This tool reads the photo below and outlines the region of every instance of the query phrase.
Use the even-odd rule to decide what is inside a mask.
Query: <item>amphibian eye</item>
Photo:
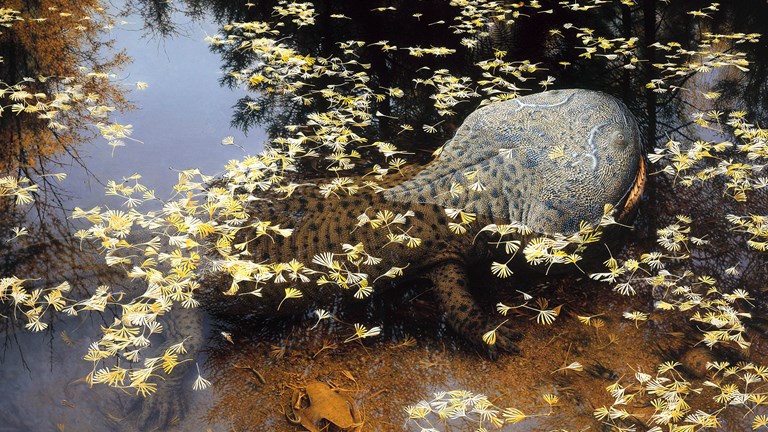
[[[625,134],[622,132],[614,132],[613,134],[612,141],[614,145],[622,147],[627,145],[627,140]]]

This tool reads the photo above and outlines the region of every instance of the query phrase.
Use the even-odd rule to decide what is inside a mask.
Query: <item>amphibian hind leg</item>
[[[505,326],[498,327],[495,345],[488,345],[482,339],[483,334],[492,329],[502,321],[491,316],[482,311],[469,292],[469,281],[465,263],[450,261],[438,265],[429,273],[429,277],[432,282],[441,307],[446,314],[449,325],[462,336],[477,346],[482,347],[493,360],[498,356],[498,349],[514,353],[519,351],[512,339],[517,339],[517,333],[510,328]]]

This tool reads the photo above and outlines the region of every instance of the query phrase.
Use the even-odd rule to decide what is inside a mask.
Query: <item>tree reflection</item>
[[[711,139],[712,132],[699,130],[691,117],[698,112],[743,108],[751,112],[757,124],[764,122],[768,75],[766,46],[748,35],[765,31],[768,4],[741,0],[692,8],[687,2],[626,1],[597,7],[552,1],[535,2],[538,8],[516,2],[499,2],[502,12],[487,15],[464,27],[460,3],[439,1],[371,3],[320,1],[312,2],[314,26],[286,19],[279,24],[280,42],[297,52],[318,59],[353,57],[370,79],[366,84],[369,88],[404,90],[402,97],[389,97],[372,102],[368,112],[375,113],[370,126],[355,131],[369,142],[386,141],[423,156],[450,137],[455,128],[490,93],[484,92],[483,81],[501,75],[496,69],[478,67],[488,60],[523,61],[532,66],[506,76],[522,94],[553,88],[579,87],[604,91],[622,99],[639,118],[648,150],[670,139]],[[263,126],[274,139],[298,131],[312,134],[307,122],[309,114],[330,110],[328,101],[313,94],[321,90],[346,85],[343,79],[331,76],[314,76],[302,81],[306,89],[297,92],[301,97],[251,82],[248,93],[235,105],[232,124],[245,130]],[[156,0],[138,0],[130,5],[141,11],[149,29],[165,35],[173,31],[171,15],[181,13],[198,19],[209,13],[222,25],[223,39],[242,36],[247,31],[228,24],[234,22],[275,21],[277,8],[286,3],[275,0],[240,5],[222,1],[188,1],[178,10]],[[647,239],[655,237],[656,221],[693,209],[703,215],[723,215],[724,210],[740,214],[760,210],[761,198],[749,209],[738,203],[712,199],[724,185],[712,182],[685,193],[659,175],[649,193],[645,213]],[[454,115],[445,116],[435,107],[433,88],[414,83],[414,79],[427,80],[443,68],[456,77],[469,77],[477,94],[452,107]],[[254,52],[236,43],[214,45],[212,49],[221,55],[223,70],[232,72],[223,76],[221,84],[233,87],[242,84],[237,75],[263,67]],[[696,261],[713,265],[721,272],[737,262],[754,271],[766,271],[753,254],[735,256],[719,251]],[[738,239],[723,220],[703,217],[700,228],[723,236],[712,243],[722,246],[722,251],[743,249],[732,244]],[[409,47],[445,47],[445,55],[413,56]],[[750,67],[719,67],[717,62],[740,61],[729,57],[743,51]],[[435,133],[429,133],[419,125],[435,125]],[[701,54],[701,47],[710,48],[711,57]],[[744,35],[744,39],[712,35]],[[417,126],[404,134],[403,125]],[[285,125],[304,125],[288,131]],[[622,50],[615,47],[623,43],[629,47]],[[590,45],[598,48],[588,55]]]
[[[68,278],[76,287],[79,281],[106,273],[95,257],[81,252],[79,243],[73,239],[63,206],[66,194],[59,184],[59,170],[71,163],[82,165],[78,153],[79,146],[99,135],[97,124],[104,125],[110,113],[130,108],[121,85],[114,83],[110,75],[129,61],[125,53],[111,50],[112,42],[105,36],[111,22],[98,1],[70,2],[57,0],[39,4],[34,2],[16,1],[5,2],[3,12],[3,26],[0,38],[0,175],[20,179],[28,179],[37,186],[33,204],[20,203],[11,196],[0,194],[0,242],[3,246],[0,255],[0,276],[30,278],[30,288],[56,283]],[[12,228],[26,227],[26,234],[15,238]],[[3,319],[3,326],[11,321]]]
[[[3,172],[20,170],[25,174],[42,173],[63,154],[77,155],[76,145],[94,137],[99,131],[91,126],[105,117],[77,101],[87,98],[113,110],[122,110],[129,107],[122,88],[110,82],[104,74],[115,72],[128,62],[128,58],[122,51],[107,57],[103,54],[111,50],[112,42],[103,38],[106,18],[97,1],[81,2],[71,6],[67,1],[46,2],[46,7],[34,7],[25,2],[10,3],[4,6],[20,11],[18,20],[0,34],[0,78],[5,88],[1,94],[4,114],[0,119],[0,138],[3,144],[0,155]],[[26,94],[14,94],[23,90]]]
[[[691,118],[692,112],[714,108],[708,87],[723,78],[720,90],[732,99],[745,89],[754,90],[751,101],[762,101],[762,83],[739,72],[706,75],[709,64],[695,52],[701,45],[723,43],[721,57],[726,61],[735,48],[706,33],[730,30],[729,17],[738,15],[751,28],[759,23],[733,9],[739,2],[715,10],[695,11],[713,17],[705,22],[681,3],[646,0],[635,5],[632,1],[584,10],[580,4],[543,1],[515,15],[518,2],[499,2],[509,9],[476,21],[457,20],[465,10],[439,1],[395,1],[382,5],[358,2],[315,1],[311,26],[289,18],[281,21],[279,42],[316,62],[327,61],[330,67],[350,67],[357,82],[335,74],[306,74],[296,92],[265,84],[252,72],[267,70],[252,51],[237,43],[215,45],[227,72],[221,83],[232,87],[247,81],[249,93],[236,105],[233,123],[245,130],[258,126],[266,127],[274,139],[296,133],[319,134],[311,115],[334,110],[334,102],[320,93],[342,87],[348,96],[374,88],[370,103],[356,115],[369,123],[348,126],[361,135],[360,142],[389,141],[401,149],[425,155],[448,138],[464,116],[488,97],[509,97],[550,88],[578,87],[601,90],[622,98],[642,121],[648,147],[654,147],[661,137],[698,139]],[[103,79],[102,71],[119,66],[125,58],[99,59],[98,29],[77,29],[89,37],[69,41],[55,50],[28,42],[62,36],[58,33],[23,34],[39,28],[20,26],[3,34],[3,55],[11,65],[2,66],[3,82],[19,83],[29,95],[19,93],[20,87],[2,95],[14,100],[7,108],[19,115],[1,117],[5,170],[47,181],[46,171],[62,153],[76,154],[76,144],[89,138],[86,127],[100,120],[104,109],[127,106],[119,90]],[[636,241],[644,252],[655,249],[656,226],[696,209],[694,230],[706,234],[711,246],[694,251],[690,266],[698,274],[731,274],[729,282],[757,293],[767,270],[762,254],[746,250],[743,237],[734,234],[722,216],[726,211],[741,214],[765,211],[764,197],[750,202],[750,206],[721,196],[724,183],[709,182],[688,191],[659,175],[644,209]],[[34,234],[13,241],[14,248],[2,257],[3,274],[43,274],[55,278],[82,271],[90,278],[98,269],[89,256],[71,252],[76,244],[63,232],[57,232],[58,222],[38,209]],[[188,1],[183,11],[169,3],[152,0],[129,2],[128,8],[139,8],[149,30],[165,36],[174,32],[176,13],[197,17],[209,11],[223,24],[224,39],[251,37],[252,30],[228,23],[275,20],[276,6],[286,6],[286,2],[269,1],[236,6],[228,2]],[[101,102],[80,109],[57,110],[57,124],[33,114],[51,112],[44,96],[62,94],[72,102],[82,98]],[[458,103],[438,106],[436,90],[442,78],[469,83],[453,95]],[[19,211],[9,199],[0,209],[8,214],[0,233],[11,233],[14,226],[28,225],[30,216]],[[53,21],[66,18],[59,9],[49,9],[49,16],[36,15],[38,10],[24,10],[30,16]],[[329,166],[307,166],[304,175],[321,172],[327,175]],[[90,70],[62,68],[59,64],[75,65],[84,59]],[[760,54],[764,48],[748,43],[747,56]],[[57,203],[53,188],[44,203]],[[373,162],[363,154],[363,167],[369,168]],[[77,60],[65,56],[85,49]],[[574,281],[559,284],[561,288],[572,288]]]
[[[701,101],[684,87],[698,78],[697,86],[708,87],[715,83],[728,101],[739,100],[749,107],[763,106],[766,79],[765,44],[752,43],[739,45],[753,65],[749,74],[734,72],[702,75],[698,70],[685,70],[684,64],[702,59],[673,51],[664,43],[676,42],[682,50],[694,50],[704,42],[706,32],[759,32],[768,6],[742,0],[693,13],[689,3],[649,0],[591,7],[554,1],[533,2],[540,7],[531,9],[519,2],[498,2],[503,12],[485,17],[466,33],[458,33],[461,8],[443,1],[370,3],[315,1],[316,25],[306,26],[288,21],[280,28],[283,44],[319,59],[344,55],[344,41],[365,41],[354,55],[361,64],[367,64],[371,87],[411,89],[403,97],[372,104],[371,111],[380,113],[363,133],[367,138],[393,142],[402,149],[433,149],[449,137],[461,118],[476,108],[482,93],[455,107],[456,115],[448,118],[439,115],[432,102],[430,89],[413,85],[413,78],[428,78],[433,70],[446,69],[456,77],[468,77],[476,84],[485,78],[477,63],[498,56],[506,60],[528,60],[537,71],[518,83],[521,94],[552,88],[579,87],[604,91],[624,100],[640,119],[649,148],[671,132],[685,132],[681,125],[690,124],[691,105]],[[256,85],[235,106],[232,124],[246,131],[258,126],[266,128],[273,137],[286,135],[284,126],[305,124],[309,113],[326,111],[322,100],[298,101],[280,92],[265,92]],[[241,5],[222,1],[186,1],[183,8],[173,10],[165,1],[145,0],[129,3],[145,17],[147,28],[164,35],[172,32],[171,17],[175,12],[198,18],[209,12],[223,27],[230,22],[270,21],[275,18],[274,7],[281,3],[276,0]],[[222,68],[227,71],[250,70],[257,60],[252,52],[234,45],[220,45],[212,48],[222,56]],[[583,42],[586,30],[596,40],[633,39],[634,54],[612,56],[603,48],[586,57]],[[406,47],[444,47],[455,52],[442,56],[413,57]],[[338,84],[330,78],[307,79],[307,93]],[[412,134],[402,134],[401,125],[438,125],[439,134],[428,134],[417,128]],[[676,62],[682,65],[680,73],[671,75],[662,65]],[[224,75],[222,84],[233,87],[239,85],[234,75]],[[238,35],[238,29],[224,27],[225,35]],[[383,51],[381,41],[394,48]],[[547,82],[547,76],[555,77],[551,88]],[[736,48],[723,44],[724,53]]]

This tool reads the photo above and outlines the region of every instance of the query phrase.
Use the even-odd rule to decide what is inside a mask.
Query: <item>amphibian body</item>
[[[482,346],[481,336],[497,323],[479,310],[469,291],[468,268],[480,262],[509,261],[512,252],[536,235],[560,233],[568,235],[579,231],[581,221],[596,224],[602,219],[605,204],[615,205],[619,222],[629,219],[643,189],[645,174],[637,124],[629,110],[619,100],[602,93],[584,90],[558,90],[531,95],[482,107],[468,117],[436,159],[415,176],[383,191],[360,188],[351,194],[343,178],[320,187],[298,189],[292,197],[283,200],[259,201],[249,210],[252,217],[295,229],[288,238],[261,236],[244,231],[238,241],[247,244],[247,255],[256,263],[270,265],[269,269],[240,280],[230,280],[223,290],[229,291],[217,308],[236,314],[302,313],[312,308],[325,308],[340,294],[363,299],[389,277],[431,279],[437,298],[452,328],[469,340]],[[492,356],[497,348],[514,349],[509,333],[500,329],[495,347],[485,346]],[[501,238],[500,227],[512,227],[520,234],[511,249],[498,245],[511,243],[508,237]],[[484,227],[496,227],[496,237],[488,232],[475,236]]]
[[[602,220],[605,204],[615,205],[618,222],[629,220],[645,185],[645,173],[637,124],[628,109],[618,100],[602,93],[583,90],[561,90],[536,94],[483,107],[468,117],[437,159],[414,176],[388,188],[376,190],[355,185],[352,179],[338,179],[325,185],[300,188],[290,198],[256,200],[248,210],[255,222],[265,221],[294,229],[289,237],[258,235],[258,222],[240,230],[234,243],[245,249],[234,266],[222,261],[201,282],[204,305],[213,312],[239,315],[296,314],[328,307],[340,297],[356,301],[387,285],[388,277],[428,279],[451,328],[495,357],[498,349],[515,350],[510,327],[498,328],[495,345],[484,344],[481,336],[501,321],[481,311],[469,291],[468,269],[478,264],[489,266],[491,261],[512,263],[510,256],[516,252],[516,265],[528,265],[520,256],[526,242],[542,234],[572,234],[579,231],[581,220],[595,225]],[[183,374],[172,374],[146,403],[137,421],[146,428],[152,418],[169,419],[184,412],[176,390]],[[171,341],[183,340],[192,353],[202,345],[201,315],[178,307],[164,332]]]

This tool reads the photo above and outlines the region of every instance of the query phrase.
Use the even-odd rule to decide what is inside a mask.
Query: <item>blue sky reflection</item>
[[[101,138],[82,146],[80,152],[88,169],[102,182],[112,179],[119,180],[138,172],[143,176],[142,183],[155,190],[159,198],[169,198],[178,175],[169,168],[178,169],[200,168],[204,174],[218,174],[229,159],[242,158],[244,152],[236,146],[221,146],[221,140],[227,136],[234,136],[236,144],[245,148],[248,153],[255,154],[262,149],[265,136],[262,130],[251,131],[247,138],[241,131],[230,127],[232,107],[241,95],[241,90],[231,90],[219,85],[218,80],[222,74],[218,55],[210,52],[204,37],[216,33],[217,27],[210,22],[190,22],[181,15],[176,22],[188,22],[178,25],[182,33],[172,38],[151,38],[143,33],[140,18],[127,17],[128,24],[116,27],[113,31],[117,49],[125,49],[134,60],[121,74],[125,85],[135,89],[135,82],[142,81],[150,84],[147,90],[133,90],[128,97],[139,109],[115,116],[117,123],[134,125],[132,137],[144,143],[126,140],[126,146],[113,149]],[[102,186],[88,177],[76,164],[70,169],[69,178],[63,186],[75,195],[70,205],[88,208],[105,202]]]

